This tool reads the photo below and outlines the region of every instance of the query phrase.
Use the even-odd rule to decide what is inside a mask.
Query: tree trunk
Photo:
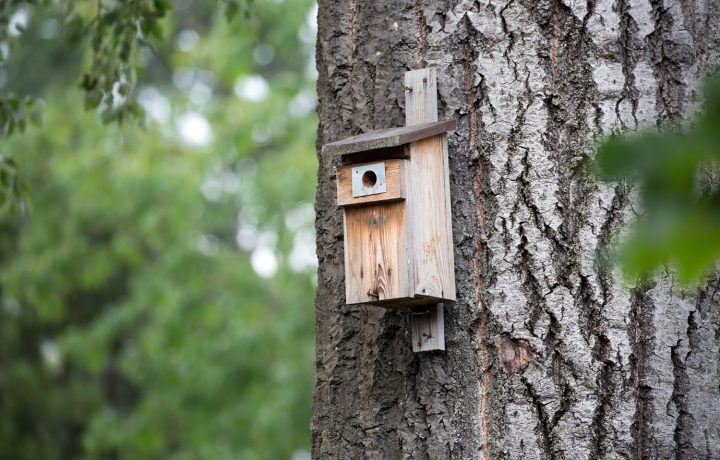
[[[446,352],[412,353],[408,312],[344,304],[342,212],[337,206],[333,160],[320,157],[316,210],[318,261],[316,390],[314,395],[313,452],[315,458],[519,459],[674,458],[720,460],[720,277],[691,294],[679,291],[670,272],[643,287],[630,287],[597,261],[603,247],[633,215],[627,188],[598,185],[585,176],[579,164],[599,135],[688,118],[697,108],[696,88],[700,77],[720,61],[720,6],[716,0],[620,0],[608,1],[556,0],[493,2],[446,0],[320,0],[317,51],[319,110],[318,145],[363,132],[404,124],[403,74],[409,69],[429,66],[437,68],[440,119],[456,119],[459,128],[448,136],[458,302],[445,307]]]

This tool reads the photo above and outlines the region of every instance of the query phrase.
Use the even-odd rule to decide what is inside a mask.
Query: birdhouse
[[[428,69],[407,73],[405,81],[406,111],[406,126],[369,132],[324,145],[321,154],[341,157],[336,168],[337,188],[337,204],[344,212],[344,244],[345,290],[347,304],[368,304],[391,308],[403,308],[455,300],[454,266],[447,140],[445,134],[455,128],[455,121],[437,121],[437,94],[435,74]]]

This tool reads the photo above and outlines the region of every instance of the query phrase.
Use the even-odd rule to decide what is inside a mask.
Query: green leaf
[[[702,170],[720,170],[720,82],[716,79],[706,82],[703,111],[697,120],[680,129],[658,131],[654,130],[624,137],[615,136],[606,140],[599,148],[592,168],[600,179],[606,181],[629,180],[635,183],[638,191],[639,206],[644,214],[631,226],[630,237],[620,246],[619,259],[626,276],[630,279],[653,272],[665,264],[670,264],[678,273],[681,283],[690,284],[700,281],[720,259],[720,191],[714,178],[708,183],[702,183]]]

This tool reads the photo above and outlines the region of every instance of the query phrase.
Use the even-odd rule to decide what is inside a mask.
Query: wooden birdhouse
[[[431,68],[408,72],[405,77],[406,126],[370,132],[323,145],[322,154],[340,156],[340,163],[336,169],[338,206],[342,207],[344,214],[345,295],[347,304],[368,304],[391,308],[404,308],[455,300],[455,285],[447,140],[445,133],[455,128],[455,121],[437,121],[437,90],[435,73]]]

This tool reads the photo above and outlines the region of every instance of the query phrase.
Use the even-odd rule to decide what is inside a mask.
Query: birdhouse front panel
[[[346,231],[345,248],[346,300],[347,304],[364,303],[375,303],[380,304],[401,300],[411,300],[413,291],[413,280],[409,254],[411,250],[407,224],[407,207],[404,201],[397,202],[385,202],[370,206],[360,206],[346,209],[344,222]]]
[[[410,299],[412,295],[413,279],[408,255],[411,249],[408,228],[408,218],[406,198],[408,160],[392,159],[367,163],[346,165],[337,167],[338,205],[344,207],[346,295],[346,303],[378,303],[396,299]]]

